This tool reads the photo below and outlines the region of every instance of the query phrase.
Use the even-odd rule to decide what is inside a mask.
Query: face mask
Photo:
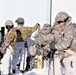
[[[7,25],[6,28],[8,31],[12,28],[13,28],[13,24],[12,26]]]

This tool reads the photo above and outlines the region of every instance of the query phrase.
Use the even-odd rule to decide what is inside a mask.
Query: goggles
[[[63,21],[57,21],[58,24],[65,22],[70,18],[68,17]]]

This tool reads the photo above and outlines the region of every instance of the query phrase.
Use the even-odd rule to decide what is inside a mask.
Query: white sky
[[[52,12],[53,10],[52,15],[52,23],[53,25],[54,19],[55,17],[58,12],[63,11],[67,12],[72,18],[72,22],[75,22],[76,24],[76,0],[52,0],[52,4],[53,2],[52,7]]]
[[[30,26],[32,26],[36,23],[40,23],[42,25],[45,23],[50,23],[50,0],[0,0],[0,26],[4,26],[5,21],[9,19],[13,21],[15,24],[15,20],[19,17],[23,17],[25,20],[25,25]],[[76,18],[75,20],[76,16],[76,0],[52,0],[52,4],[53,2],[52,7],[52,25],[54,21],[54,19],[57,13],[61,11],[66,11],[71,17],[72,15],[73,22],[76,22]],[[16,27],[16,24],[15,25]]]
[[[5,21],[5,0],[0,0],[0,26],[3,26]]]
[[[6,21],[8,19],[10,19],[14,21],[19,17],[23,17],[25,20],[25,25],[27,25],[32,26],[30,25],[34,26],[36,23],[40,23],[42,25],[45,23],[49,23],[49,20],[50,16],[49,15],[50,11],[49,10],[50,2],[49,1],[51,0],[46,1],[48,0],[6,0],[5,3],[5,17]]]

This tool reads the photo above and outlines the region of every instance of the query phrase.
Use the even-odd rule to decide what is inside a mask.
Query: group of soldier
[[[9,68],[13,69],[12,70],[12,73],[15,73],[16,69],[16,66],[18,62],[20,56],[20,68],[19,66],[20,72],[24,73],[26,67],[30,64],[29,62],[33,62],[30,60],[33,60],[37,55],[37,57],[41,55],[42,56],[42,60],[47,60],[49,61],[49,65],[50,69],[49,75],[75,75],[76,71],[76,24],[71,21],[72,20],[71,16],[70,16],[65,12],[60,12],[56,15],[54,24],[53,26],[49,24],[44,24],[43,28],[41,30],[40,28],[40,24],[38,23],[33,27],[27,27],[23,26],[24,24],[24,19],[20,17],[15,21],[17,23],[17,27],[14,27],[14,25],[12,21],[10,20],[6,21],[5,24],[8,31],[7,32],[4,37],[4,41],[2,45],[1,44],[0,53],[1,54],[3,55],[1,59],[1,62],[3,70],[2,70],[1,74],[4,75],[9,75],[11,74],[9,70],[10,70]],[[35,41],[31,46],[34,46],[30,48],[29,49],[30,49],[30,53],[31,55],[29,56],[27,55],[28,51],[28,47],[27,40],[29,35],[32,33],[37,30],[38,28],[38,32],[35,35],[34,37]],[[11,57],[12,55],[12,59],[11,61]],[[28,63],[26,60],[28,59]],[[35,61],[34,59],[33,64]],[[50,62],[53,61],[53,63]],[[29,69],[31,67],[30,65]],[[34,67],[33,65],[32,67]],[[54,66],[54,70],[53,68]],[[13,64],[10,64],[11,63]]]

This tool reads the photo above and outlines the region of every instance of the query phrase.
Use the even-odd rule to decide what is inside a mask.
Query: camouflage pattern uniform
[[[12,65],[13,65],[12,68],[14,70],[16,70],[16,66],[18,61],[19,56],[21,56],[20,59],[21,57],[20,66],[20,70],[24,70],[26,67],[26,63],[27,53],[27,48],[24,47],[25,40],[27,39],[28,34],[33,32],[37,30],[40,25],[38,23],[33,27],[25,27],[23,26],[24,22],[24,19],[22,18],[18,18],[16,21],[16,23],[19,25],[13,29],[17,32],[19,32],[19,36],[17,33],[16,44],[14,48],[13,58]],[[23,63],[24,61],[25,63],[25,65],[23,65]],[[26,50],[24,50],[25,48]],[[25,51],[25,53],[23,52]],[[25,57],[25,61],[24,60]]]
[[[40,48],[42,49],[40,50],[42,55],[45,56],[47,56],[50,51],[49,43],[53,41],[54,40],[54,36],[51,34],[52,26],[49,24],[44,24],[43,28],[35,35],[35,40],[37,43],[38,44],[42,46],[42,45],[46,45],[45,46]],[[47,54],[47,52],[48,52],[48,53]]]
[[[56,51],[54,55],[54,63],[55,67],[54,65],[55,72],[54,70],[55,73],[55,75],[62,75],[62,67],[60,63],[59,52],[60,51]],[[57,42],[61,36],[60,32],[62,31],[62,28],[60,28],[57,22],[54,22],[54,24],[52,28],[52,32],[51,33],[53,34],[54,38],[54,42],[57,43]],[[54,74],[53,71],[53,63],[51,63],[50,68],[51,66],[50,73],[52,75]],[[55,45],[54,43],[53,46]]]
[[[10,52],[6,52],[6,53],[3,59],[2,58],[3,66],[4,70],[2,71],[6,71],[2,73],[4,74],[8,74],[9,73],[9,69],[7,68],[9,68],[9,64],[8,64],[11,56],[11,52],[10,51],[14,52],[13,51],[14,47],[15,47],[16,41],[20,41],[16,39],[18,38],[16,37],[20,37],[18,36],[17,35],[16,30],[20,30],[23,41],[26,40],[27,36],[28,33],[36,31],[39,26],[39,24],[37,24],[33,27],[29,27],[17,26],[16,28],[12,28],[10,31],[5,34],[4,38],[5,42],[9,43],[11,48],[12,49],[8,48],[7,49],[7,50],[5,50]],[[5,60],[6,58],[6,62],[4,62]],[[22,44],[23,46],[25,45],[23,44]],[[7,67],[6,65],[7,63]],[[17,45],[17,47],[18,47],[18,46]],[[8,50],[8,49],[9,49],[10,50]],[[8,53],[9,53],[9,54],[8,55]],[[5,68],[4,69],[4,67],[5,67]]]
[[[60,32],[61,36],[57,42],[55,46],[59,52],[60,51],[62,52],[60,54],[63,59],[64,57],[63,61],[64,67],[64,71],[65,75],[75,75],[76,69],[76,58],[75,60],[76,56],[76,52],[75,54],[76,50],[75,52],[76,48],[75,46],[76,42],[75,44],[76,39],[75,41],[76,36],[75,38],[76,34],[75,29],[72,22],[71,21],[71,17],[65,12],[59,12],[56,17],[55,20],[56,22],[60,24],[59,22],[64,22],[64,25],[61,27],[59,28],[62,28],[62,31]],[[63,55],[62,53],[63,51]]]
[[[40,49],[39,46],[37,48],[37,53],[38,55],[42,55],[45,60],[44,60],[44,64],[46,59],[50,58],[49,57],[49,54],[51,50],[49,44],[50,43],[53,41],[54,41],[54,37],[52,33],[51,34],[52,26],[49,24],[44,24],[43,28],[37,32],[35,36],[35,40],[37,44],[40,45]],[[45,69],[45,64],[44,66]]]
[[[34,45],[36,43],[35,40],[34,41],[31,37],[32,33],[30,33],[29,35],[28,33],[27,40],[27,47],[28,45],[27,54],[27,61],[26,70],[31,70],[32,69],[31,66],[33,65],[29,65],[32,63],[29,61],[34,60],[32,58],[31,52],[32,50],[33,54],[35,53],[34,48],[30,49],[32,45]]]
[[[15,44],[16,43],[11,41],[13,40],[14,41],[16,40],[11,37],[15,34],[13,31],[12,35],[13,34],[12,36],[10,32],[12,32],[9,30],[13,28],[13,22],[11,20],[7,20],[5,23],[5,25],[8,31],[7,32],[4,37],[4,43],[2,45],[3,48],[1,52],[5,55],[4,56],[2,60],[1,59],[2,65],[2,74],[4,75],[8,75],[9,73],[10,59],[11,54],[13,53],[13,49]],[[16,38],[16,36],[13,37]]]

